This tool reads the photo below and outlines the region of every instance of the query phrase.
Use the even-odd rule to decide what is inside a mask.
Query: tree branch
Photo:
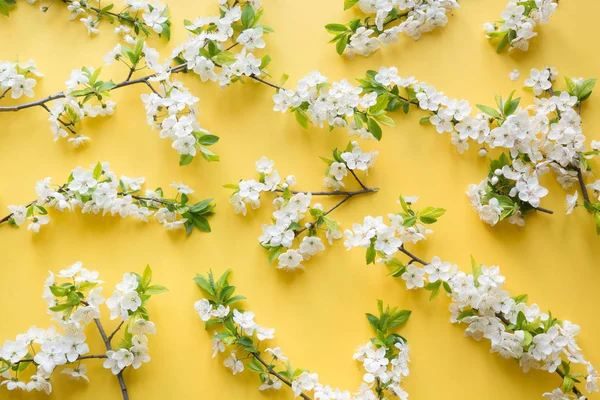
[[[581,169],[578,166],[576,169],[577,173],[578,181],[584,198],[586,202],[590,203],[590,199],[588,191],[584,181],[583,176]]]
[[[117,327],[108,337],[108,342],[111,343],[112,343],[112,340],[114,337],[118,332],[124,324],[124,321],[121,321],[119,325]]]
[[[111,351],[112,349],[111,343],[109,338],[106,333],[99,319],[94,319],[94,323],[95,323],[102,339],[105,345],[107,351]],[[129,400],[128,391],[124,379],[122,375],[123,371],[121,371],[116,375],[122,392],[123,400]],[[112,340],[112,334],[111,337]]]
[[[404,248],[404,244],[397,249],[403,253],[408,256],[411,260],[411,262],[416,262],[420,264],[425,265],[429,264],[429,263],[418,257],[409,251]],[[496,317],[501,320],[503,324],[507,326],[511,325],[510,321],[501,313],[496,313]],[[573,386],[572,392],[578,396],[578,398],[583,395],[579,389],[575,386]],[[564,374],[557,368],[556,373],[562,378],[560,379],[564,378]]]

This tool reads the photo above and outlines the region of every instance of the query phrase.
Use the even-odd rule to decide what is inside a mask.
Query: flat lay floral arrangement
[[[598,4],[579,5],[555,0],[494,0],[484,7],[461,0],[337,0],[329,2],[284,3],[267,0],[208,0],[195,4],[177,1],[0,0],[0,35],[13,38],[0,52],[0,145],[4,151],[0,184],[1,298],[4,304],[0,329],[0,392],[3,398],[179,398],[359,400],[459,398],[595,399],[598,395],[598,335],[595,255],[600,234],[600,178],[596,174],[600,144],[596,123],[598,60],[579,38],[593,35],[593,24],[572,22],[574,13],[584,20],[600,9]]]

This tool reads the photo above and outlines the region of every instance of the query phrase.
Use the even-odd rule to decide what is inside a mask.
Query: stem
[[[104,354],[101,354],[97,355],[86,355],[80,356],[73,362],[78,361],[90,359],[105,359],[108,357]],[[25,363],[30,362],[36,364],[34,360],[35,359],[22,359],[11,365],[18,365],[22,363]]]
[[[583,175],[581,170],[578,166],[576,169],[577,173],[578,181],[584,198],[586,202],[590,203],[590,198],[583,177]]]
[[[554,212],[551,210],[541,207],[533,207],[535,210],[541,212],[549,214],[553,214]]]
[[[4,98],[6,95],[11,89],[11,87],[7,88],[1,95],[0,93],[0,99]]]
[[[260,353],[256,352],[252,352],[251,355],[266,368],[268,373],[276,377],[282,382],[291,388],[292,386],[291,382],[272,369],[270,365],[268,364],[261,358]],[[309,396],[301,392],[300,396],[305,400],[312,400]]]
[[[135,195],[131,195],[132,198],[138,200],[138,201],[155,202],[165,205],[173,205],[173,203],[165,200],[146,197],[139,196]],[[8,221],[14,214],[15,213],[11,213],[0,219],[0,224],[2,224]],[[34,200],[26,205],[25,207],[28,208],[38,200]],[[120,192],[116,194],[120,196],[126,196],[130,194]],[[112,339],[112,334],[111,337]]]
[[[425,265],[429,264],[409,251],[404,248],[404,244],[397,249],[412,259],[411,262],[416,262],[420,264]],[[510,321],[501,313],[496,313],[496,317],[501,320],[502,323],[507,326],[511,325]],[[573,386],[572,392],[579,397],[583,396],[580,390],[575,386]],[[561,378],[564,378],[564,375],[560,369],[557,369],[556,372]]]
[[[96,325],[102,339],[105,345],[107,351],[112,351],[111,340],[113,335],[109,338],[106,333],[99,319],[93,319]],[[123,400],[129,400],[128,391],[124,381],[122,374],[123,370],[117,374],[117,378],[122,392]]]

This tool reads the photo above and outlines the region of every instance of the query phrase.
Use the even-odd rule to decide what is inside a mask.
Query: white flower
[[[182,182],[176,182],[174,181],[170,186],[177,189],[178,193],[183,194],[190,194],[194,192],[190,187],[186,185]]]
[[[566,213],[567,215],[572,213],[574,209],[577,205],[578,195],[578,191],[574,191],[573,195],[566,195]]]
[[[520,75],[520,71],[518,69],[514,69],[514,70],[510,72],[509,77],[511,81],[515,81],[519,79]]]
[[[415,289],[424,287],[425,281],[423,277],[425,273],[425,269],[415,267],[411,264],[406,268],[406,272],[404,272],[401,276],[406,282],[407,289]]]
[[[277,267],[279,269],[283,269],[287,271],[291,271],[300,268],[304,268],[302,264],[303,258],[302,254],[298,251],[293,249],[289,249],[284,253],[278,256],[279,263]]]
[[[142,319],[137,319],[133,325],[130,329],[131,333],[132,333],[136,335],[141,335],[156,334],[156,330],[155,325],[153,322]]]
[[[236,352],[232,352],[228,358],[224,360],[224,366],[231,370],[234,376],[235,375],[244,370],[244,365],[241,361],[236,358],[235,353]]]
[[[439,257],[435,256],[432,260],[431,263],[425,266],[424,269],[429,275],[428,280],[433,283],[439,280],[443,282],[447,282],[452,275],[452,272],[457,268],[452,266],[452,264],[448,262],[442,262]]]
[[[292,390],[297,398],[302,392],[307,391],[312,391],[318,383],[318,375],[313,373],[306,372],[302,372],[297,378],[292,381]]]
[[[266,174],[270,174],[273,172],[274,162],[274,161],[268,159],[267,157],[263,156],[255,163],[257,172]]]
[[[47,215],[40,215],[42,216],[37,216],[32,218],[30,224],[29,224],[27,229],[35,232],[38,233],[41,226],[45,225],[49,223],[50,219]]]
[[[212,306],[210,303],[207,299],[201,299],[194,304],[194,308],[199,315],[202,321],[207,321],[211,318],[213,309],[212,310]]]
[[[263,27],[257,27],[244,30],[239,35],[237,39],[237,43],[242,44],[247,51],[252,51],[258,48],[265,48],[265,43],[262,38],[263,32]]]
[[[536,96],[542,95],[543,91],[547,90],[551,88],[550,76],[550,72],[546,69],[541,71],[534,68],[530,72],[530,77],[525,80],[524,85],[531,88]]]
[[[282,351],[279,347],[277,347],[273,349],[269,348],[268,347],[265,351],[273,356],[273,358],[279,360],[283,362],[285,362],[289,359],[286,357],[285,357]]]
[[[244,312],[243,313],[235,309],[233,311],[234,316],[233,321],[241,327],[246,335],[252,335],[257,327],[257,325],[254,321],[254,313],[250,311]]]
[[[22,225],[25,221],[26,220],[27,208],[23,206],[19,206],[9,205],[8,208],[12,216],[11,216],[16,225],[18,226]]]

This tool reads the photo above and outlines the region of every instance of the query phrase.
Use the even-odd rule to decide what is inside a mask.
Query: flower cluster
[[[48,307],[48,312],[58,325],[45,330],[34,326],[25,333],[18,335],[14,341],[6,340],[0,350],[0,386],[4,386],[9,390],[45,391],[48,395],[52,390],[51,375],[60,367],[73,364],[74,368],[65,368],[60,372],[78,380],[90,381],[86,375],[86,366],[81,362],[88,359],[105,359],[104,367],[110,370],[122,380],[120,373],[124,368],[131,366],[136,369],[149,360],[146,334],[156,334],[155,326],[150,320],[145,306],[152,295],[163,293],[168,290],[160,285],[151,285],[152,271],[147,266],[142,276],[135,274],[125,274],[123,282],[117,285],[117,289],[126,291],[130,300],[127,311],[120,314],[123,322],[108,337],[100,321],[100,307],[105,301],[98,272],[87,270],[80,261],[70,267],[48,277],[45,282],[43,295]],[[89,355],[89,348],[84,330],[92,321],[96,325],[107,350],[107,354]],[[113,338],[125,323],[127,324],[119,349],[113,352],[111,344]],[[23,375],[31,365],[36,371],[25,382]],[[106,301],[109,307],[115,302],[114,297]],[[114,360],[117,353],[119,361],[118,366]]]
[[[273,32],[272,28],[260,23],[263,13],[260,2],[254,1],[227,1],[220,1],[221,9],[219,16],[198,18],[191,22],[185,20],[185,28],[192,34],[189,39],[173,51],[172,58],[178,62],[186,64],[188,70],[199,76],[202,82],[210,81],[217,82],[223,87],[237,81],[244,82],[244,76],[253,79],[268,74],[266,68],[270,61],[270,57],[265,55],[261,59],[255,56],[254,51],[265,47],[264,35]],[[237,53],[230,51],[237,46],[242,46],[241,50]]]
[[[408,395],[401,386],[402,379],[409,375],[409,348],[404,338],[397,334],[387,332],[406,323],[411,311],[383,308],[383,302],[378,302],[379,317],[371,314],[366,315],[377,335],[364,346],[359,347],[353,358],[362,362],[365,369],[364,381],[355,394],[319,383],[318,374],[302,369],[293,369],[288,359],[279,347],[268,348],[263,352],[258,348],[264,341],[274,339],[274,329],[261,327],[254,320],[254,313],[234,308],[234,304],[245,298],[241,296],[234,296],[236,288],[228,283],[230,269],[216,281],[211,271],[207,276],[197,275],[194,281],[209,296],[195,303],[194,307],[207,329],[211,328],[215,329],[212,339],[213,358],[227,350],[229,355],[224,362],[224,366],[231,370],[233,375],[249,370],[258,374],[261,381],[260,390],[279,390],[285,385],[291,389],[296,397],[301,397],[306,400],[311,400],[307,393],[312,392],[314,399],[327,400],[371,400],[382,397],[386,392],[392,398],[407,399]],[[238,356],[239,352],[243,352],[245,356]]]
[[[389,228],[380,223],[378,227],[368,226],[371,245],[367,249],[367,262],[375,262],[375,257],[379,257],[378,261],[390,267],[393,276],[402,278],[406,283],[407,290],[423,288],[431,292],[431,298],[437,297],[442,287],[452,300],[450,307],[452,323],[467,323],[466,335],[478,340],[485,338],[491,342],[491,351],[507,358],[515,358],[526,373],[531,369],[540,369],[552,373],[556,372],[564,379],[560,390],[562,397],[550,397],[558,399],[568,399],[573,398],[568,393],[573,392],[577,399],[582,398],[581,392],[574,385],[582,375],[571,373],[571,364],[582,364],[587,367],[586,386],[588,392],[597,391],[597,373],[584,357],[576,341],[580,327],[566,320],[562,321],[542,312],[537,304],[527,305],[527,295],[512,297],[502,288],[505,280],[497,266],[488,267],[472,261],[472,274],[467,274],[459,270],[457,266],[434,257],[431,262],[426,262],[414,255],[405,248],[403,243],[392,243],[389,247],[375,248],[376,244],[387,240]],[[355,225],[354,232],[349,233],[349,237],[365,235],[365,226]],[[410,258],[406,265],[395,257],[398,252]],[[366,245],[362,242],[348,240],[348,248]],[[431,207],[419,211],[407,209],[416,215],[421,215]],[[381,221],[381,217],[376,218],[366,217],[370,221]],[[389,216],[393,226],[395,214]]]
[[[272,224],[262,224],[263,233],[259,238],[260,245],[267,250],[270,264],[278,259],[277,269],[291,271],[304,267],[302,263],[326,248],[318,232],[325,230],[325,237],[331,246],[334,240],[342,237],[338,222],[328,215],[337,207],[354,196],[377,191],[363,185],[354,172],[360,170],[367,172],[378,152],[363,152],[356,142],[351,142],[344,151],[333,150],[333,160],[323,158],[327,165],[325,185],[334,189],[330,192],[307,192],[295,191],[290,188],[296,183],[295,177],[290,175],[282,182],[280,175],[274,168],[274,162],[264,156],[255,163],[259,176],[258,180],[242,180],[236,185],[225,186],[234,190],[229,202],[234,208],[235,213],[246,215],[248,205],[256,210],[260,205],[260,196],[262,192],[273,192],[278,194],[273,201],[274,210]],[[329,211],[325,211],[321,203],[312,203],[315,196],[343,196],[342,200]],[[358,191],[350,192],[338,190],[346,184],[342,180],[349,172],[363,188]],[[312,221],[305,220],[308,216]],[[300,239],[301,235],[307,233]]]
[[[101,70],[90,67],[85,67],[81,69],[72,71],[69,79],[65,82],[66,88],[64,99],[58,99],[49,110],[50,115],[49,119],[54,141],[73,135],[68,140],[74,147],[78,147],[91,139],[80,133],[82,121],[85,117],[94,118],[100,116],[109,116],[114,114],[116,103],[110,100],[110,91],[116,87],[115,83],[111,80],[103,81],[99,79]]]
[[[31,76],[38,77],[44,76],[38,71],[37,71],[35,62],[31,59],[24,63],[3,61],[0,60],[0,99],[7,95],[10,90],[11,98],[16,99],[20,98],[24,95],[30,98],[34,96],[33,88],[37,85],[37,80]]]
[[[428,207],[416,213],[411,206],[417,202],[418,197],[400,196],[398,202],[402,205],[403,212],[388,215],[391,222],[389,226],[383,223],[383,217],[374,218],[369,216],[364,218],[363,224],[352,224],[352,230],[348,229],[344,231],[345,237],[345,246],[349,249],[356,247],[362,247],[367,249],[367,263],[373,263],[378,253],[390,257],[397,252],[400,247],[407,243],[415,243],[426,239],[426,235],[434,232],[425,226],[435,223],[445,212],[444,208]]]
[[[155,190],[148,190],[142,195],[142,187],[145,182],[145,177],[133,178],[122,175],[120,179],[110,168],[108,162],[93,164],[89,170],[78,166],[71,173],[66,183],[53,186],[49,177],[37,182],[36,187],[37,199],[24,206],[9,205],[10,214],[3,218],[0,223],[6,222],[14,226],[20,226],[29,221],[28,229],[38,233],[40,227],[49,223],[48,208],[53,208],[59,211],[72,211],[78,208],[85,214],[90,213],[134,218],[146,222],[152,216],[167,229],[185,229],[189,235],[195,228],[210,233],[210,226],[206,218],[213,214],[214,205],[211,198],[193,204],[189,203],[189,195],[194,191],[182,183],[174,182],[171,186],[178,190],[175,198],[165,197],[160,187]]]
[[[549,23],[550,18],[555,11],[558,5],[558,0],[535,0],[521,1],[511,0],[501,14],[501,20],[492,23],[490,22],[484,24],[484,30],[487,38],[491,38],[499,40],[496,51],[500,52],[508,46],[510,51],[514,49],[525,51],[529,50],[529,41],[538,34],[534,30],[537,25]]]
[[[448,21],[447,13],[459,7],[458,0],[345,0],[345,10],[357,6],[364,13],[370,15],[363,20],[355,18],[347,24],[326,24],[327,31],[336,36],[330,41],[335,43],[338,54],[343,54],[351,58],[357,54],[368,56],[375,51],[382,45],[386,45],[397,41],[400,33],[404,33],[417,41],[423,33],[430,32],[436,28],[445,26]]]
[[[155,33],[169,40],[171,23],[168,6],[161,4],[156,1],[152,4],[144,0],[125,0],[125,5],[120,12],[112,11],[115,6],[114,2],[101,7],[99,3],[97,7],[85,0],[61,0],[59,4],[64,4],[70,13],[69,20],[78,19],[84,26],[90,36],[99,34],[99,26],[101,21],[106,20],[111,24],[118,24],[114,30],[115,34],[123,37],[126,42],[134,44],[139,37],[147,37]],[[0,0],[0,13],[9,16],[9,6],[15,5],[15,0]],[[55,3],[51,1],[45,6],[44,0],[40,0],[40,8],[44,13]],[[29,4],[35,5],[39,0],[27,0]]]

